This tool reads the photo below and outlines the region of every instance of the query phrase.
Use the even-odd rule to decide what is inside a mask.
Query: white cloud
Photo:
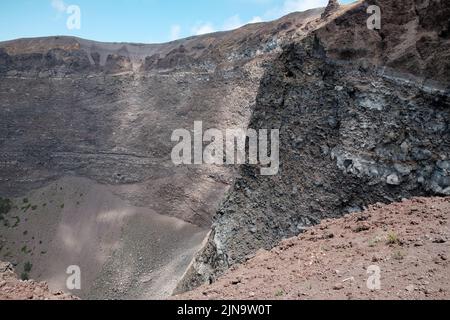
[[[248,23],[250,24],[255,23],[260,23],[264,21],[261,17],[257,16],[253,17]]]
[[[51,6],[57,11],[60,13],[65,13],[67,9],[68,6],[65,4],[63,0],[52,0],[51,2]]]
[[[288,13],[298,11],[303,11],[314,8],[323,7],[327,5],[328,4],[328,0],[286,0],[283,5],[283,9],[285,13]]]
[[[324,7],[328,4],[328,0],[285,0],[282,6],[274,8],[267,12],[266,16],[270,18],[278,18],[285,15],[293,12],[304,11],[315,8]]]
[[[231,30],[236,29],[242,26],[243,25],[239,15],[235,15],[225,20],[222,30]]]
[[[328,0],[285,0],[280,6],[272,8],[262,16],[256,16],[244,23],[238,14],[232,16],[226,19],[222,25],[223,26],[216,29],[211,22],[198,22],[191,30],[192,34],[199,35],[210,33],[220,30],[225,31],[233,30],[241,27],[247,24],[258,23],[268,20],[276,19],[293,12],[300,12],[315,8],[324,7],[328,4]],[[267,3],[272,0],[245,0],[254,2],[258,4],[261,3]]]
[[[170,35],[170,39],[171,41],[176,40],[180,38],[181,30],[181,26],[179,25],[173,25],[171,26]]]
[[[194,35],[201,35],[214,32],[216,31],[214,27],[210,22],[205,23],[199,22],[201,23],[197,23],[191,30]]]
[[[247,24],[263,22],[262,18],[258,16],[253,17],[249,22],[243,23],[239,15],[234,15],[225,20],[225,21],[222,28],[223,31],[233,30],[241,27]]]

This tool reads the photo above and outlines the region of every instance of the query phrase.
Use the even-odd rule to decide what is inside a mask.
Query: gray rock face
[[[135,205],[149,207],[166,215],[174,216],[203,227],[209,228],[218,203],[232,182],[235,168],[199,167],[175,167],[169,158],[174,144],[170,139],[175,128],[192,130],[194,121],[202,120],[205,128],[226,128],[245,127],[249,121],[266,60],[281,50],[281,44],[290,41],[294,31],[300,33],[309,31],[296,27],[319,17],[322,10],[318,9],[305,13],[298,13],[273,22],[249,25],[234,31],[189,38],[165,44],[127,44],[101,43],[69,37],[26,39],[0,43],[0,195],[4,197],[16,197],[66,175],[86,177],[105,184],[132,186],[120,196]]]
[[[14,268],[12,264],[11,263],[3,262],[0,261],[0,273],[13,272]]]
[[[120,196],[134,204],[208,228],[215,221],[208,241],[179,286],[180,292],[214,279],[232,265],[241,262],[260,248],[270,249],[282,239],[296,235],[323,219],[341,216],[377,202],[389,202],[419,195],[449,195],[450,126],[449,56],[447,16],[448,2],[434,1],[419,7],[411,0],[378,0],[379,4],[387,7],[383,31],[368,31],[365,24],[367,17],[365,2],[303,39],[320,20],[321,9],[304,14],[296,14],[269,24],[248,26],[241,30],[187,39],[160,45],[104,44],[78,39],[66,38],[22,40],[0,44],[0,192],[2,196],[14,197],[66,175],[87,177],[102,183],[124,187]],[[259,176],[260,168],[245,165],[239,169],[228,167],[176,167],[170,162],[171,134],[175,129],[191,129],[195,120],[202,120],[205,127],[222,129],[243,126],[280,130],[280,173],[275,176]],[[411,23],[417,31],[417,39],[402,38]],[[426,17],[433,11],[440,12],[435,22]],[[335,2],[331,0],[329,12],[335,12]]]
[[[401,183],[400,179],[397,174],[392,174],[388,176],[386,182],[388,183],[386,184],[393,185],[400,185]]]
[[[320,17],[322,8],[304,13],[297,13],[273,22],[249,25],[234,31],[217,33],[156,45],[101,43],[75,38],[61,37],[26,39],[0,43],[0,198],[11,199],[17,203],[39,192],[34,201],[42,206],[34,212],[36,221],[22,221],[19,227],[2,223],[0,234],[0,256],[23,263],[33,259],[35,278],[48,277],[54,285],[65,287],[63,276],[68,265],[76,263],[83,269],[83,279],[90,284],[83,287],[82,297],[105,298],[166,298],[182,275],[212,224],[212,219],[223,196],[233,183],[237,168],[212,166],[175,166],[171,160],[171,150],[177,144],[170,139],[175,129],[193,130],[194,121],[202,121],[205,129],[245,128],[250,120],[261,78],[268,62],[281,51],[282,44],[311,31],[312,23]],[[78,197],[97,187],[99,183],[108,190],[106,199],[100,192],[85,204]],[[25,252],[13,246],[23,241],[33,248],[39,246],[46,255]],[[64,203],[53,206],[48,205],[57,192],[64,198]],[[53,187],[59,191],[47,194],[41,190]],[[72,242],[65,241],[72,232],[77,235]],[[152,219],[152,213],[162,215],[164,219]],[[58,230],[62,230],[62,242]]]
[[[327,7],[326,7],[324,12],[321,17],[323,19],[329,16],[338,10],[340,6],[338,0],[329,0]]]
[[[209,241],[194,262],[190,271],[178,287],[181,292],[206,282],[212,282],[230,266],[244,261],[260,248],[271,249],[281,240],[297,235],[307,227],[323,219],[341,216],[353,208],[364,208],[369,204],[380,202],[386,203],[414,196],[435,195],[448,195],[450,178],[447,161],[450,157],[450,91],[425,86],[422,81],[408,81],[376,66],[362,67],[360,58],[334,59],[333,52],[328,53],[321,40],[334,36],[334,28],[327,26],[298,44],[288,46],[262,78],[251,126],[280,129],[281,141],[279,176],[261,178],[253,167],[246,167],[218,211]],[[349,14],[358,16],[358,9]],[[344,17],[335,22],[344,24]]]

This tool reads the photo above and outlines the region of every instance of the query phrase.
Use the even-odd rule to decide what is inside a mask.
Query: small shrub
[[[20,275],[22,276],[20,277],[22,281],[26,281],[29,280],[29,276],[28,273],[24,272]]]
[[[9,213],[12,208],[12,204],[11,200],[7,199],[4,199],[0,197],[0,219],[4,217],[3,216]]]
[[[404,259],[405,255],[400,251],[396,251],[392,256],[393,259],[400,261]]]
[[[284,296],[284,291],[280,289],[280,290],[275,293],[276,298],[277,297],[281,297]]]
[[[26,262],[24,266],[24,272],[27,273],[31,272],[33,266],[30,262]]]
[[[26,254],[30,253],[31,251],[31,249],[30,251],[26,245],[21,248],[21,252],[25,253]]]
[[[398,237],[394,232],[390,232],[388,235],[387,240],[387,244],[390,245],[396,245],[401,243]]]
[[[13,217],[14,220],[15,218],[15,223],[13,224],[11,228],[15,228],[19,226],[17,225],[19,225],[21,221],[19,217],[17,216]]]

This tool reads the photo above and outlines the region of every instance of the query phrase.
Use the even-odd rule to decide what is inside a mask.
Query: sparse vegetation
[[[370,230],[370,226],[369,226],[365,224],[360,224],[358,225],[354,228],[352,230],[353,232],[358,233]]]
[[[393,255],[392,256],[393,259],[400,261],[404,259],[405,258],[405,254],[403,252],[399,251],[395,251]]]
[[[24,272],[22,273],[21,274],[20,278],[22,281],[26,281],[29,280],[29,277],[28,273]]]
[[[21,220],[20,219],[18,216],[16,216],[12,218],[15,219],[15,223],[11,226],[11,228],[15,228],[19,226],[17,225],[19,225]]]
[[[275,294],[276,297],[281,297],[285,295],[284,291],[280,289],[281,290],[278,290]]]
[[[26,253],[24,254],[28,254],[32,252],[32,250],[29,250],[27,246],[26,245],[21,248],[21,252]]]
[[[401,244],[401,242],[398,237],[394,232],[390,232],[387,237],[387,244],[390,245],[397,245]]]
[[[7,199],[4,199],[0,197],[0,220],[4,219],[4,216],[9,213],[12,208],[12,204],[11,200]]]
[[[24,272],[28,273],[31,272],[33,265],[32,263],[28,262],[27,261],[24,265]]]
[[[379,237],[375,237],[375,238],[369,240],[368,242],[368,246],[372,248],[373,247],[374,247],[379,243],[381,243],[379,242],[383,240]]]

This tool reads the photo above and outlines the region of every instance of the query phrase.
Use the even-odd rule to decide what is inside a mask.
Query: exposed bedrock
[[[273,22],[251,24],[236,30],[183,39],[169,43],[156,45],[103,43],[68,37],[22,39],[0,43],[0,200],[6,199],[7,211],[0,225],[0,257],[12,262],[20,269],[34,265],[29,275],[34,279],[47,281],[54,288],[65,289],[68,265],[78,265],[82,271],[82,289],[74,294],[83,298],[139,299],[164,298],[171,294],[208,233],[219,203],[232,184],[238,168],[211,166],[176,166],[171,160],[171,152],[176,143],[170,140],[175,129],[193,130],[194,121],[202,121],[204,128],[246,128],[250,120],[261,78],[269,61],[280,52],[282,44],[290,42],[292,38],[305,35],[327,21],[319,19],[323,9],[314,9],[303,13],[295,13]]]
[[[260,176],[254,167],[242,167],[241,174],[220,207],[209,239],[178,287],[178,293],[208,282],[212,282],[231,266],[244,261],[261,248],[271,249],[282,239],[294,236],[323,219],[363,210],[367,205],[379,202],[388,203],[415,196],[450,195],[450,106],[449,75],[439,69],[448,67],[449,60],[442,58],[449,53],[446,36],[432,32],[434,41],[443,45],[425,57],[399,49],[412,42],[419,45],[421,36],[409,40],[399,34],[399,43],[392,44],[383,40],[378,31],[369,31],[365,25],[367,3],[363,4],[298,43],[287,46],[282,54],[275,60],[262,79],[250,127],[280,129],[280,171],[277,176],[269,177]],[[438,1],[430,2],[418,9],[413,2],[377,1],[389,15],[384,20],[388,28],[394,29],[393,22],[400,29],[413,21],[426,21],[424,13],[439,5],[448,12],[448,5]],[[421,34],[426,29],[441,30],[441,21],[435,20],[432,26],[420,23],[416,34]],[[397,57],[407,54],[417,66],[414,70],[405,55],[403,63],[396,63],[391,52]],[[438,66],[431,63],[435,59],[440,62]],[[397,21],[394,12],[403,18]],[[386,68],[398,64],[398,69]],[[416,9],[408,17],[409,9]]]
[[[185,291],[202,283],[213,281],[230,266],[243,261],[261,248],[271,249],[282,239],[296,235],[323,219],[361,210],[375,202],[390,202],[414,196],[450,194],[450,112],[449,89],[450,77],[449,2],[445,0],[372,0],[339,7],[332,5],[322,18],[323,8],[292,14],[273,22],[249,25],[237,30],[200,36],[158,45],[103,43],[64,37],[19,40],[0,43],[0,196],[17,199],[66,177],[82,177],[110,187],[114,196],[134,207],[143,208],[199,226],[205,232],[214,224],[209,236],[178,287],[178,291]],[[280,129],[280,172],[277,176],[263,177],[257,167],[174,166],[169,156],[174,145],[170,138],[175,128],[192,130],[194,121],[202,120],[205,128],[225,128]],[[125,247],[111,255],[111,263],[103,268],[105,277],[97,278],[95,297],[104,296],[106,279],[126,276],[134,286],[134,276],[121,272],[117,265],[128,252]],[[378,4],[382,13],[381,30],[369,30],[367,7]],[[143,262],[152,258],[152,246],[148,256],[139,255],[128,270],[142,265],[144,274],[151,272]],[[144,234],[148,227],[158,228],[153,222],[139,223],[131,225]],[[168,282],[166,277],[155,275],[157,285]],[[124,297],[123,293],[114,292],[112,298]],[[141,242],[139,250],[148,248],[147,242]],[[125,243],[134,247],[134,239]],[[126,236],[134,233],[125,228]],[[12,235],[7,241],[16,242]]]
[[[120,196],[134,205],[151,208],[164,215],[173,216],[208,229],[213,216],[224,193],[232,183],[234,168],[206,167],[177,167],[171,162],[170,155],[174,144],[171,140],[172,132],[177,129],[193,130],[194,121],[202,120],[205,128],[224,128],[247,127],[266,60],[281,50],[281,44],[289,41],[294,35],[308,33],[324,9],[314,9],[304,13],[296,13],[273,22],[248,25],[237,30],[184,39],[164,44],[133,44],[101,43],[77,38],[63,37],[24,39],[0,43],[0,194],[4,197],[18,197],[67,175],[86,177],[101,183],[124,186],[118,191]]]

